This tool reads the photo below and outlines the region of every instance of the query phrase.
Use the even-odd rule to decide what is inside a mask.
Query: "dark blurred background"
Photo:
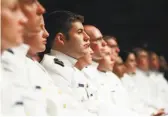
[[[56,10],[67,10],[83,15],[85,18],[85,24],[90,24],[94,25],[100,29],[103,34],[108,34],[116,36],[118,40],[120,47],[121,50],[128,50],[133,48],[136,47],[146,46],[147,48],[156,52],[160,55],[164,55],[168,61],[168,58],[168,22],[168,0],[39,0],[46,9],[47,13],[46,11],[45,17],[49,12]]]

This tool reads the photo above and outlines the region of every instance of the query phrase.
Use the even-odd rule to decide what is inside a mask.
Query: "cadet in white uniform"
[[[130,107],[130,104],[128,98],[127,98],[128,96],[120,81],[118,77],[112,73],[110,67],[112,68],[112,64],[107,64],[110,60],[110,55],[108,55],[108,56],[101,60],[101,64],[98,65],[98,68],[94,68],[93,70],[93,66],[89,66],[89,68],[88,69],[84,69],[83,71],[87,77],[91,79],[93,83],[94,82],[97,85],[98,89],[98,100],[102,101],[103,102],[108,105],[109,105],[109,109],[111,105],[112,106],[114,107],[114,108],[111,114],[116,115],[136,115],[136,113],[132,112],[131,111],[129,105]],[[121,113],[115,113],[115,110],[116,112],[118,108],[118,112],[121,111],[123,112]]]
[[[160,71],[159,73],[160,66],[159,59],[158,55],[154,52],[150,52],[149,55],[149,59],[150,71],[150,75],[152,75],[152,78],[157,88],[157,93],[158,99],[160,99],[162,103],[162,104],[166,110],[168,107],[168,83],[164,77],[164,76]]]
[[[141,99],[138,94],[139,93],[137,88],[136,87],[134,82],[134,78],[136,70],[136,59],[134,53],[130,52],[121,51],[119,55],[123,58],[123,60],[119,57],[118,61],[116,61],[115,68],[116,66],[115,70],[116,69],[115,71],[116,73],[120,78],[124,87],[125,87],[129,95],[129,99],[130,98],[132,103],[131,103],[134,110],[139,113],[143,115],[151,115],[152,113],[147,111],[146,107],[142,100]],[[124,64],[123,62],[124,60]]]
[[[19,46],[23,41],[23,36],[22,38],[23,33],[23,29],[26,22],[27,22],[27,18],[25,17],[23,13],[19,7],[19,1],[17,0],[1,0],[1,13],[0,13],[2,18],[1,21],[2,22],[1,27],[1,51],[0,55],[1,59],[2,60],[2,57],[5,51],[10,48]],[[5,115],[26,115],[26,114],[23,107],[23,100],[21,99],[19,91],[14,87],[12,86],[10,80],[7,78],[15,78],[15,77],[7,73],[9,72],[13,72],[13,68],[7,63],[5,63],[2,61],[1,61],[1,69],[0,67],[1,74],[1,78],[2,78],[0,82],[1,92],[1,110],[0,114]],[[17,9],[18,10],[13,10],[13,6]],[[11,33],[13,33],[12,35],[8,35]],[[3,64],[7,64],[7,66],[5,65]],[[11,96],[13,97],[11,100]]]
[[[16,58],[19,56],[13,55],[13,51],[10,50],[10,52],[4,52],[3,56],[2,57],[2,62],[4,70],[5,70],[4,75],[5,76],[3,82],[4,85],[0,85],[4,87],[2,87],[2,97],[3,103],[2,108],[3,106],[3,112],[1,112],[5,115],[47,115],[46,110],[46,102],[45,97],[38,87],[30,87],[30,85],[27,81],[25,77],[28,74],[24,74],[24,65],[23,67],[24,60],[22,60],[23,57],[21,56],[25,56],[24,53],[19,55],[22,57],[22,58],[18,59]],[[10,5],[12,6],[16,6],[18,10],[17,10],[12,13],[16,13],[12,16],[18,16],[14,19],[18,20],[17,18],[22,18],[22,20],[24,20],[24,16],[22,17],[18,17],[22,14],[19,15],[20,7],[21,5],[21,8],[24,12],[24,14],[28,19],[25,26],[27,28],[23,30],[20,26],[16,26],[10,24],[9,22],[11,22],[15,20],[10,19],[10,21],[7,20],[8,25],[11,27],[9,28],[13,30],[11,33],[14,33],[14,35],[12,35],[12,38],[15,38],[15,35],[17,35],[17,43],[19,43],[23,42],[23,38],[20,40],[19,36],[23,36],[23,32],[29,28],[37,32],[36,28],[40,29],[40,25],[38,27],[36,23],[40,23],[37,20],[42,18],[38,17],[39,13],[40,15],[44,13],[44,8],[40,5],[38,1],[31,2],[31,4],[26,3],[28,2],[22,1],[18,1],[20,2],[16,4],[12,4],[10,0]],[[20,21],[19,23],[17,21],[17,24],[22,24],[23,25],[24,23]],[[22,34],[18,34],[18,32],[22,33]],[[8,34],[10,33],[9,31],[8,30]],[[37,97],[41,97],[40,99]],[[12,27],[10,26],[14,26],[15,27]]]
[[[49,73],[56,86],[57,86],[63,90],[63,91],[67,91],[68,89],[72,90],[73,95],[75,99],[84,104],[89,111],[93,113],[97,113],[97,108],[96,104],[92,99],[94,96],[94,91],[88,80],[85,77],[81,71],[80,71],[85,65],[81,67],[80,65],[78,66],[79,61],[80,61],[85,58],[85,54],[90,50],[89,47],[90,44],[88,35],[85,32],[82,25],[83,19],[80,15],[77,15],[73,13],[65,11],[57,11],[59,12],[54,12],[50,14],[46,21],[46,25],[48,28],[49,33],[50,31],[50,36],[48,41],[52,41],[48,44],[53,44],[49,46],[52,47],[50,54],[45,54],[43,59],[41,63],[46,69]],[[66,32],[63,31],[66,30]]]
[[[90,37],[91,42],[91,46],[94,52],[92,56],[93,60],[97,62],[93,62],[91,66],[82,70],[89,79],[97,85],[98,89],[98,98],[101,102],[102,101],[110,107],[111,106],[113,106],[115,109],[108,114],[111,115],[134,115],[136,114],[128,110],[128,104],[125,104],[129,101],[122,101],[122,99],[125,99],[124,97],[119,95],[121,94],[125,95],[123,88],[120,81],[117,77],[116,75],[115,75],[111,72],[112,70],[115,59],[118,53],[114,54],[111,59],[110,54],[111,52],[107,46],[106,42],[103,40],[101,32],[95,27],[90,25],[86,25],[85,28],[85,30]],[[116,113],[118,109],[118,111],[122,111],[122,113]],[[118,50],[116,51],[113,50],[112,52],[115,53],[113,52],[118,52]],[[99,71],[99,67],[103,69],[101,69]]]
[[[138,87],[139,93],[139,95],[144,98],[142,98],[147,107],[148,108],[152,108],[148,110],[150,111],[148,112],[156,112],[156,116],[158,112],[159,114],[163,109],[161,108],[164,108],[161,101],[157,95],[157,88],[153,80],[152,81],[152,77],[154,76],[150,75],[149,68],[148,55],[146,51],[142,49],[137,49],[136,51],[137,67],[138,67],[136,71],[135,80],[134,79],[137,89]],[[164,114],[164,111],[163,113],[161,112],[161,114]]]

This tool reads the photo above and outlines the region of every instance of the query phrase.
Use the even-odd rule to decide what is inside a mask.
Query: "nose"
[[[21,25],[25,25],[28,21],[28,19],[20,9],[19,14],[20,18],[19,16],[19,22]]]
[[[121,52],[120,51],[119,47],[117,47],[116,50],[117,53]]]
[[[37,4],[36,2],[37,6],[37,14],[42,15],[40,14],[44,14],[46,10],[45,9],[37,0]]]
[[[86,33],[84,30],[84,41],[89,41],[90,39],[90,38]]]
[[[49,37],[49,34],[45,27],[44,26],[43,32],[44,30],[43,37],[45,38]]]

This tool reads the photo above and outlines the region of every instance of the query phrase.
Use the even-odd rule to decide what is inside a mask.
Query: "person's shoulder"
[[[56,66],[59,67],[64,67],[64,63],[60,60],[54,56],[47,54],[45,54],[44,57],[40,63],[40,64],[46,68],[51,68]]]

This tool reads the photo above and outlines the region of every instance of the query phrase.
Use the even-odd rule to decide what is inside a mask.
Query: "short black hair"
[[[119,55],[122,59],[124,63],[127,61],[128,57],[130,54],[134,54],[134,52],[130,51],[121,51],[119,54]]]
[[[55,12],[51,12],[46,18],[45,21],[46,29],[49,33],[50,35],[47,40],[47,44],[46,51],[47,49],[49,52],[52,47],[53,42],[55,37],[58,32],[59,34],[59,32],[64,34],[67,38],[68,40],[68,33],[71,28],[71,24],[76,21],[78,21],[82,23],[84,22],[84,17],[80,15],[73,13],[69,11],[53,11]]]

